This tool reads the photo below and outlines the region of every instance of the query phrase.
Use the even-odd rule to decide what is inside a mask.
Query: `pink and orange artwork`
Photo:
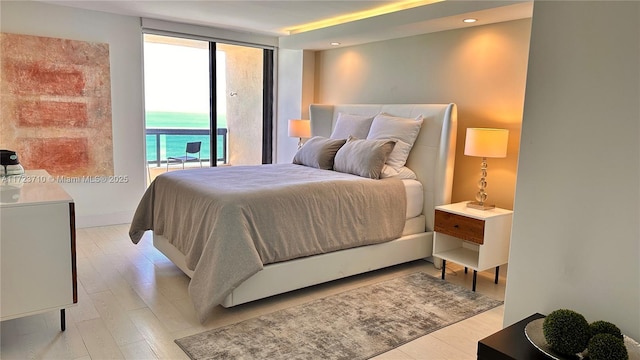
[[[20,162],[25,169],[44,169],[54,176],[90,176],[113,175],[113,155],[109,44],[6,33],[0,33],[0,148],[16,151]]]

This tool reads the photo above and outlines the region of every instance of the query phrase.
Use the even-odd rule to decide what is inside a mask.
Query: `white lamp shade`
[[[310,138],[311,136],[310,120],[293,119],[288,122],[288,137],[306,138]]]
[[[505,129],[483,128],[467,128],[466,134],[464,154],[470,156],[493,158],[502,158],[506,157],[509,131]]]

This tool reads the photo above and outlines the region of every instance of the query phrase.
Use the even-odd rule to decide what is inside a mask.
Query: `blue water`
[[[209,159],[210,151],[210,137],[207,135],[160,135],[160,155],[161,161],[165,161],[169,157],[185,156],[186,142],[201,141],[201,157],[204,159]],[[157,161],[156,135],[146,135],[146,141],[147,159],[149,162],[153,162]],[[223,141],[222,136],[218,136],[217,154],[219,158],[222,157],[223,151]]]
[[[195,129],[209,129],[209,115],[205,113],[154,112],[148,111],[145,119],[147,128]],[[186,142],[201,141],[201,157],[208,160],[210,156],[210,148],[211,144],[209,135],[160,135],[160,157],[161,161],[166,161],[167,157],[178,156],[185,156]],[[146,150],[148,162],[157,162],[157,139],[156,135],[146,135]],[[223,136],[218,136],[217,141],[217,152],[218,158],[221,158],[223,153]],[[226,119],[224,115],[218,117],[218,128],[226,128]]]

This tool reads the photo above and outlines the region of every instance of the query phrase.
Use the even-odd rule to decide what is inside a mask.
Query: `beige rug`
[[[502,302],[439,279],[419,271],[410,275],[355,289],[238,323],[175,340],[191,359],[266,359],[275,360],[310,359],[367,359],[390,350],[439,329],[501,305]]]

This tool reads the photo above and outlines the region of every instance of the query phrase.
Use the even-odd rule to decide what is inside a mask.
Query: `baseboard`
[[[133,211],[122,211],[124,212],[119,212],[107,214],[87,215],[78,215],[76,212],[76,228],[83,228],[105,226],[111,225],[126,224],[131,223],[134,213]]]

